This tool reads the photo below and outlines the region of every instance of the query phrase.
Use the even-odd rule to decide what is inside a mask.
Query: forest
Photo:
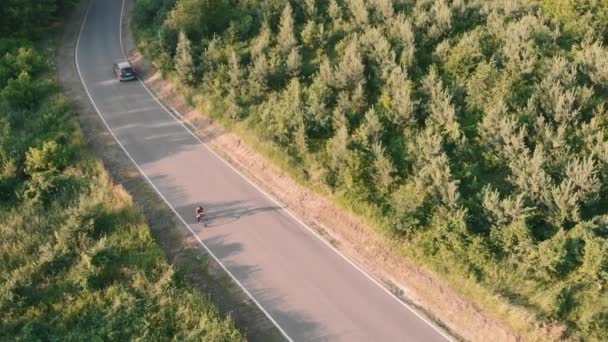
[[[151,233],[140,210],[123,188],[113,183],[100,161],[90,154],[79,126],[74,104],[62,94],[57,79],[54,56],[62,22],[71,12],[74,1],[49,0],[15,1],[11,0],[0,5],[0,142],[0,340],[5,341],[161,340],[242,341],[241,336],[230,319],[221,316],[204,295],[189,287],[183,276],[170,265]]]
[[[566,339],[608,340],[608,58],[608,1],[594,0],[136,0],[134,22],[140,47],[164,75],[174,77],[189,90],[194,104],[227,125],[238,125],[280,149],[290,172],[312,188],[341,198],[353,211],[372,217],[382,233],[397,241],[409,255],[447,277],[482,286],[497,297],[532,313],[536,320],[563,326]]]

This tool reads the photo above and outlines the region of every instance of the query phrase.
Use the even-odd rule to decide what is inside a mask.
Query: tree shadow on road
[[[212,250],[215,256],[221,260],[231,273],[250,293],[282,328],[295,340],[316,341],[330,341],[335,338],[327,334],[321,322],[317,321],[300,311],[289,309],[290,305],[282,295],[280,289],[266,288],[260,288],[256,275],[261,271],[258,265],[252,264],[235,264],[225,261],[243,252],[243,244],[232,242],[227,242],[225,234],[204,240],[205,245]],[[226,288],[207,288],[212,297],[218,291],[240,291],[239,287],[226,275],[224,279]],[[252,336],[245,332],[250,341],[258,340],[256,336]],[[250,306],[256,304],[248,297],[246,301]],[[210,268],[209,271],[214,272],[219,271],[216,264],[216,269]],[[224,303],[216,303],[219,307],[227,305]],[[224,308],[224,311],[231,312],[230,308]],[[239,324],[237,317],[234,321]]]
[[[250,201],[242,200],[231,201],[204,203],[193,203],[176,209],[189,224],[198,224],[193,210],[200,205],[204,207],[204,222],[206,228],[220,227],[235,222],[242,218],[268,212],[278,211],[284,209],[280,206],[258,206],[252,205]]]

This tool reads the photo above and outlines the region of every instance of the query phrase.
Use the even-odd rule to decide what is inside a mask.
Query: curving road
[[[120,36],[122,0],[92,0],[82,26],[76,50],[76,62],[82,82],[91,100],[110,131],[142,173],[205,247],[217,258],[230,274],[282,332],[287,341],[444,341],[448,338],[387,292],[330,247],[279,205],[271,200],[214,154],[162,107],[140,82],[119,83],[112,78],[111,67],[113,61],[124,59]],[[208,211],[208,228],[193,221],[193,207],[202,203]]]

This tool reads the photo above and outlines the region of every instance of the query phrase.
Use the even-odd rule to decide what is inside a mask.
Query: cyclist
[[[195,210],[195,211],[197,222],[201,222],[203,218],[204,209],[203,207],[199,205]]]

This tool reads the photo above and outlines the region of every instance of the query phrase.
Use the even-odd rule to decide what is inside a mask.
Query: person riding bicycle
[[[199,205],[195,210],[197,221],[198,222],[200,222],[203,216],[204,211],[203,207]]]

